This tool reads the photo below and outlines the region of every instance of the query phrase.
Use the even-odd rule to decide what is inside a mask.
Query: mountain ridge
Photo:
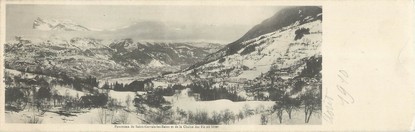
[[[43,19],[39,17],[38,17],[34,20],[33,25],[33,29],[40,30],[49,31],[53,30],[58,31],[90,31],[92,30],[84,26],[76,24],[73,22],[69,20],[65,20],[49,19]]]
[[[172,43],[150,42],[143,43],[130,39],[105,42],[101,40],[87,37],[82,38],[78,37],[67,39],[52,38],[47,40],[37,41],[33,41],[20,37],[16,37],[17,40],[5,44],[6,67],[22,71],[31,72],[47,72],[44,74],[56,74],[60,72],[65,72],[72,73],[76,76],[87,76],[91,75],[99,77],[109,76],[120,73],[127,77],[128,73],[140,74],[144,71],[147,73],[152,71],[156,72],[165,72],[177,70],[198,61],[207,54],[213,52],[211,48],[202,46],[200,47],[191,46],[192,42],[184,43]],[[211,43],[211,45],[222,46],[219,44]]]

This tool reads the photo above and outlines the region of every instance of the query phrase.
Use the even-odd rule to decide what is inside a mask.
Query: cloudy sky
[[[128,27],[127,29],[119,30],[119,32],[105,33],[93,33],[98,37],[115,38],[130,37],[136,40],[186,40],[191,41],[202,40],[228,43],[237,39],[247,32],[250,28],[276,13],[282,7],[268,6],[155,6],[147,6],[137,5],[133,6],[121,5],[113,6],[115,5],[7,5],[6,10],[6,24],[7,38],[11,38],[17,35],[29,36],[33,36],[41,31],[33,31],[32,26],[34,20],[38,17],[48,19],[55,19],[70,20],[78,24],[89,28],[109,30],[119,29]],[[159,30],[153,30],[154,27]]]

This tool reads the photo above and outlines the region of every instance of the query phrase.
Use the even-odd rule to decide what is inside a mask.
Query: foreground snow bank
[[[184,90],[182,90],[180,94],[177,94],[173,96],[164,96],[167,102],[168,101],[172,103],[172,108],[176,109],[177,108],[182,109],[186,111],[194,111],[192,112],[201,111],[205,111],[209,113],[216,111],[217,112],[228,109],[234,113],[237,113],[243,110],[244,107],[249,107],[249,108],[254,110],[257,108],[262,107],[266,109],[270,108],[276,103],[272,101],[246,101],[234,102],[230,100],[226,99],[223,99],[211,101],[196,101],[194,97],[188,95],[189,88]]]
[[[138,116],[133,112],[126,112],[122,110],[114,111],[107,110],[107,109],[96,108],[94,109],[89,109],[91,110],[84,109],[82,112],[78,113],[70,113],[74,115],[72,116],[68,116],[60,115],[56,113],[52,112],[46,112],[42,114],[41,113],[36,111],[34,112],[30,110],[26,110],[18,112],[14,112],[8,111],[5,112],[5,119],[6,123],[26,123],[31,117],[32,119],[34,115],[35,117],[40,119],[39,125],[40,124],[52,124],[58,123],[81,124],[102,124],[102,120],[99,118],[104,116],[103,115],[102,113],[106,113],[107,118],[106,116],[107,121],[105,121],[105,124],[111,124],[111,122],[120,118],[123,113],[127,118],[126,119],[129,124],[140,124],[142,123],[139,116]]]
[[[228,109],[234,113],[237,113],[243,110],[243,108],[247,106],[251,109],[255,110],[255,109],[260,107],[264,107],[265,109],[270,108],[276,103],[272,101],[249,101],[233,102],[229,100],[225,99],[210,101],[197,101],[189,99],[190,100],[183,101],[185,100],[179,100],[172,103],[173,108],[178,108],[182,109],[186,111],[194,111],[192,112],[201,111],[205,111],[209,113],[211,113],[215,111],[217,112]]]

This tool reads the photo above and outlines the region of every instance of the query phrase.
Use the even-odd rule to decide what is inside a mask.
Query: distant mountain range
[[[220,43],[228,43],[229,38],[235,38],[247,30],[237,25],[219,25],[197,24],[178,22],[170,22],[151,20],[140,20],[124,25],[125,26],[100,28],[86,26],[69,19],[42,18],[38,17],[33,21],[31,29],[18,30],[17,32],[11,31],[8,34],[7,40],[12,40],[14,36],[24,36],[31,39],[45,38],[49,38],[54,36],[65,37],[69,39],[77,37],[87,37],[99,39],[107,39],[111,40],[129,38],[136,40],[155,41],[194,42],[198,42],[202,41]]]
[[[16,41],[9,42],[5,44],[5,60],[6,68],[15,69],[21,71],[46,74],[44,75],[58,74],[62,72],[74,76],[87,76],[92,75],[97,77],[124,76],[152,76],[167,72],[175,71],[193,64],[199,61],[207,55],[220,49],[222,45],[214,43],[190,42],[183,43],[161,42],[138,42],[131,39],[124,39],[105,42],[99,39],[89,38],[73,38],[69,40],[58,38],[51,38],[47,40],[37,41],[28,40],[21,37],[16,37]]]

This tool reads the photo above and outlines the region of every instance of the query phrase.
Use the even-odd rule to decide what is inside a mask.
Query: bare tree
[[[310,118],[314,111],[319,110],[321,110],[321,85],[319,85],[318,88],[315,87],[311,90],[305,93],[301,98],[302,101],[304,106],[304,111],[305,117],[304,122],[307,123],[310,121]]]
[[[281,125],[282,122],[282,117],[284,109],[282,102],[283,103],[282,101],[277,101],[275,105],[273,106],[273,110],[276,111],[277,116]]]
[[[282,99],[284,103],[283,102],[283,106],[286,112],[288,113],[289,118],[290,120],[292,116],[291,112],[292,114],[292,110],[299,109],[300,105],[301,105],[301,101],[300,100],[296,98],[292,98],[287,95],[284,95],[283,99]]]
[[[302,98],[303,103],[304,107],[305,119],[305,123],[309,123],[309,121],[313,112],[317,110],[321,110],[321,94],[317,94],[317,95],[312,92],[307,92]]]

